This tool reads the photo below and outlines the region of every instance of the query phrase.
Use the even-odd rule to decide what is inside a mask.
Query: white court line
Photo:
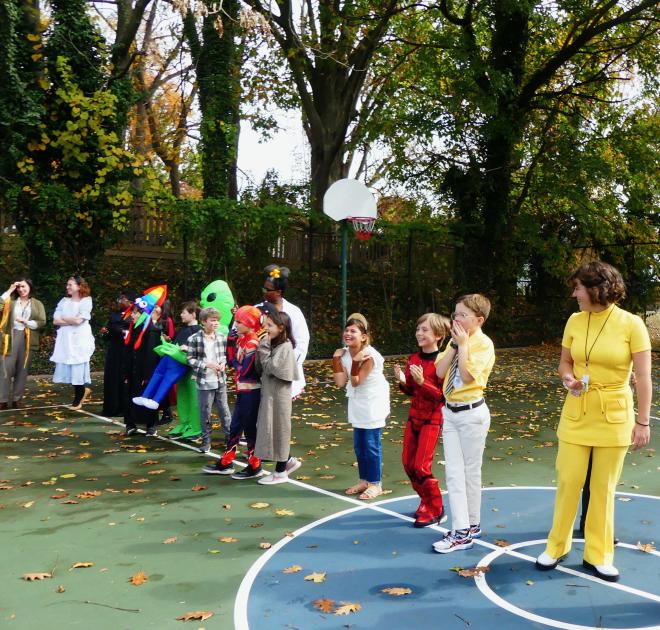
[[[366,504],[360,500],[330,491],[293,479],[289,479],[288,483],[350,503],[362,509],[368,509],[409,522],[414,522],[413,518],[382,507],[378,504]],[[660,603],[660,596],[617,583],[603,581],[594,576],[559,565],[556,570],[590,581],[658,602]],[[508,555],[535,563],[535,558],[518,552],[508,547],[503,548],[479,539],[474,539],[474,543],[489,549],[500,555]],[[111,424],[124,427],[124,424],[106,417],[81,409],[74,410]],[[501,487],[485,488],[481,490],[522,490],[535,489],[554,490],[554,487],[531,487],[515,486],[513,487]],[[197,448],[177,440],[159,435],[154,438],[167,442],[198,452]],[[445,534],[448,530],[438,525],[426,527]],[[658,497],[629,493],[616,493],[632,496],[657,499]],[[275,547],[279,549],[291,539],[290,538],[281,540]],[[397,497],[392,499],[381,501],[380,504],[398,500],[406,497]],[[305,527],[305,531],[321,523],[317,521]],[[247,612],[247,598],[251,586],[250,582],[246,593],[245,609]],[[221,458],[213,452],[205,455],[217,459]],[[321,521],[331,520],[337,515],[330,515]],[[244,578],[239,589],[240,593],[249,571]],[[633,547],[624,543],[621,546]],[[240,465],[246,465],[241,462],[235,462]],[[137,430],[141,433],[145,433],[142,429]],[[238,594],[235,609],[238,604]],[[655,555],[659,555],[656,551]]]
[[[374,504],[368,504],[352,498],[344,496],[295,480],[288,482],[334,498],[357,504],[355,507],[324,517],[306,525],[279,541],[257,559],[243,577],[235,600],[234,611],[234,630],[249,630],[248,617],[248,602],[251,588],[261,569],[276,553],[295,538],[324,523],[360,510],[372,510],[407,521],[413,521],[414,519],[382,507],[385,504],[416,496],[390,498]],[[507,610],[524,618],[567,630],[583,630],[587,627],[561,622],[533,614],[518,608],[494,594],[492,598],[483,590],[491,590],[488,585],[483,589],[478,580],[483,576],[475,576],[475,581],[483,594],[496,604]],[[526,541],[506,547],[500,547],[479,539],[474,539],[476,544],[493,550],[479,562],[478,567],[501,555],[507,555],[531,562],[535,562],[536,558],[517,551],[517,547],[534,544],[544,544],[547,540]],[[617,583],[606,582],[586,573],[558,565],[557,570],[570,575],[654,601],[660,601],[660,596]],[[554,491],[555,487],[535,486],[529,487],[515,486],[484,488],[484,490],[543,490]],[[660,500],[660,497],[622,492],[617,494]],[[428,528],[443,532],[448,530],[439,526],[435,525]],[[635,546],[620,542],[618,546],[635,549]],[[632,630],[651,630],[655,627],[629,629]],[[659,556],[660,552],[654,551],[653,555]],[[615,630],[626,630],[621,627]],[[578,542],[583,539],[573,539]]]

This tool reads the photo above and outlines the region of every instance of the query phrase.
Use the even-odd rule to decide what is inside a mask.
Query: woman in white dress
[[[73,409],[80,409],[84,401],[89,398],[92,390],[84,385],[91,384],[90,367],[90,359],[96,346],[90,325],[92,306],[91,290],[85,280],[79,276],[73,276],[68,279],[66,286],[67,297],[62,298],[57,305],[53,318],[53,324],[58,327],[54,350],[50,360],[55,363],[53,383],[69,383],[74,387]]]

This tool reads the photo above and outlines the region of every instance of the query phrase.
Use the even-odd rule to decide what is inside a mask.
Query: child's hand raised
[[[406,381],[404,372],[398,364],[395,364],[394,369],[395,378],[400,382],[400,383],[405,384]]]
[[[410,365],[410,371],[411,375],[415,381],[419,385],[423,385],[424,379],[423,370],[421,366],[417,365]]]
[[[372,358],[368,353],[363,350],[361,350],[352,357],[353,362],[358,362],[360,363]]]
[[[455,320],[453,323],[451,331],[451,335],[456,344],[460,346],[466,344],[469,338],[469,333],[465,329],[461,323]]]

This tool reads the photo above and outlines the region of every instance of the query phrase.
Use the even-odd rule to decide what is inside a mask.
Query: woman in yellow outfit
[[[539,570],[553,569],[570,550],[572,542],[571,534],[590,457],[592,461],[590,488],[591,495],[585,526],[585,540],[583,566],[599,578],[609,581],[618,581],[619,573],[613,563],[614,549],[614,494],[629,446],[636,450],[647,445],[650,439],[651,371],[651,346],[647,329],[640,318],[618,307],[616,303],[625,296],[625,285],[619,272],[608,264],[597,261],[581,265],[567,278],[581,311],[569,317],[563,336],[559,374],[568,392],[563,408],[558,429],[559,448],[556,463],[557,489],[552,527],[545,550],[535,561]],[[634,366],[638,410],[635,418],[630,378]]]

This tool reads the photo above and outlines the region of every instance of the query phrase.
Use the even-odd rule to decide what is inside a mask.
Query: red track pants
[[[420,507],[418,511],[427,513],[431,516],[439,516],[444,508],[438,482],[432,471],[433,458],[435,449],[442,426],[438,424],[429,424],[424,421],[409,419],[405,427],[402,457],[403,467],[411,482],[413,488],[421,498]]]

